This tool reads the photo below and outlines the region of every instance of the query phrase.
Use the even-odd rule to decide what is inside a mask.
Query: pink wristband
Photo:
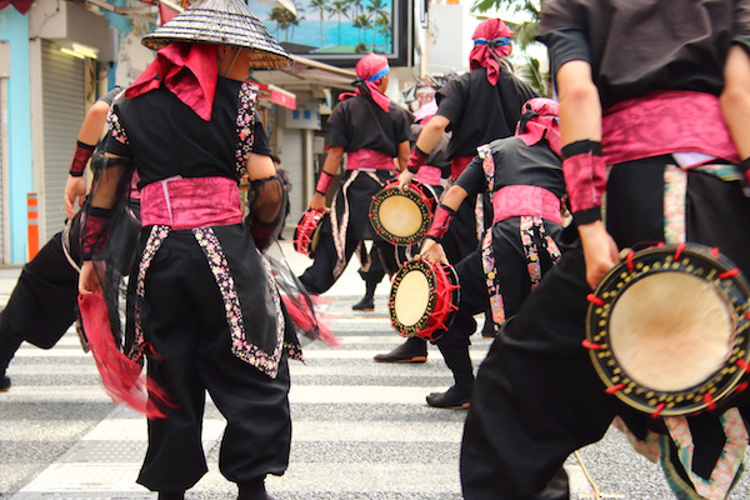
[[[325,196],[333,179],[333,175],[328,173],[324,170],[322,170],[316,186],[315,191],[320,194]]]

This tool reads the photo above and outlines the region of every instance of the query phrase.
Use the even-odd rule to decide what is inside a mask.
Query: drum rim
[[[429,310],[435,306],[436,296],[433,292],[436,290],[436,279],[429,262],[422,259],[415,259],[415,260],[407,262],[397,271],[392,280],[392,284],[389,296],[389,300],[388,304],[392,327],[403,337],[410,338],[418,335],[419,331],[423,330],[430,319],[430,315]],[[425,276],[430,287],[430,291],[428,299],[427,308],[420,319],[412,325],[408,326],[400,322],[396,316],[395,311],[395,299],[397,291],[397,284],[401,282],[407,273],[418,270],[421,270]]]
[[[374,232],[384,240],[392,244],[409,246],[420,243],[424,238],[431,225],[436,201],[435,193],[429,186],[417,181],[412,181],[409,191],[403,192],[398,189],[398,181],[394,181],[387,184],[373,196],[369,206],[368,216]],[[380,206],[388,199],[396,195],[404,196],[413,201],[420,211],[422,218],[420,228],[410,236],[399,236],[392,233],[383,225],[378,216]]]
[[[607,392],[612,393],[630,407],[652,415],[671,416],[689,415],[712,407],[734,392],[746,372],[738,365],[750,363],[750,317],[747,312],[750,298],[750,286],[741,273],[719,279],[719,275],[738,269],[731,260],[703,245],[691,243],[686,245],[663,245],[633,252],[629,258],[620,262],[604,276],[592,294],[597,299],[588,305],[586,324],[586,341],[592,363],[598,375],[608,388]],[[616,365],[616,358],[610,347],[609,336],[610,312],[624,292],[634,283],[647,276],[678,270],[710,282],[735,313],[736,322],[732,334],[734,341],[726,362],[701,383],[678,391],[669,392],[655,390],[635,381],[622,367]],[[705,276],[697,272],[695,266],[689,267],[697,262],[703,263],[701,269],[709,269]],[[657,270],[652,267],[653,262],[660,262],[670,267],[660,266]],[[674,264],[674,257],[679,252],[678,266]]]
[[[292,241],[295,251],[303,255],[313,258],[317,245],[312,245],[315,239],[315,235],[319,233],[321,227],[321,223],[326,214],[324,211],[313,210],[308,208],[302,214],[295,228]],[[305,236],[309,241],[305,242],[301,240],[300,229],[303,224],[314,226],[310,234]]]

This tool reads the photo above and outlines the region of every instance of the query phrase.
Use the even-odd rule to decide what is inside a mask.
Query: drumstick
[[[578,497],[581,498],[591,498],[595,500],[600,500],[604,498],[624,498],[624,495],[618,494],[603,494],[599,492],[598,488],[594,482],[587,469],[583,462],[582,458],[577,449],[574,454],[585,476],[593,490],[594,491],[590,494]]]

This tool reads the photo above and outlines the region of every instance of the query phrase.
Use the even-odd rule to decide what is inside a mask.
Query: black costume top
[[[565,186],[560,159],[549,147],[545,141],[528,147],[517,137],[495,140],[490,144],[495,166],[494,185],[492,191],[496,191],[506,186],[519,185],[526,185],[540,187],[550,191],[560,198],[565,194]],[[488,186],[481,159],[477,156],[467,167],[455,183],[471,194],[487,191]]]
[[[436,114],[444,117],[451,121],[447,131],[454,131],[447,150],[448,159],[453,159],[460,156],[475,156],[477,146],[488,143],[496,139],[513,135],[516,124],[520,119],[522,106],[527,100],[539,96],[532,88],[517,78],[502,64],[497,84],[493,86],[488,82],[485,68],[477,68],[449,82],[437,92],[436,97],[439,108]]]
[[[613,102],[643,95],[654,90],[683,90],[704,92],[718,95],[723,87],[723,68],[730,45],[735,42],[750,50],[750,2],[743,0],[671,0],[667,2],[652,0],[552,0],[546,3],[537,37],[550,48],[554,75],[564,63],[574,60],[588,61],[591,65],[594,82],[598,88],[604,107]],[[634,32],[649,32],[649,43],[631,39]],[[644,11],[645,6],[651,5],[655,7]]]
[[[123,98],[114,104],[113,111],[123,129],[127,130],[129,145],[125,145],[112,136],[107,139],[106,150],[116,155],[138,160],[139,187],[177,175],[184,177],[202,177],[217,176],[240,180],[235,167],[235,152],[238,142],[235,122],[238,111],[241,82],[218,77],[211,121],[205,121],[167,89],[162,87],[132,99]],[[268,156],[272,154],[262,123],[256,114],[252,152]],[[164,147],[165,144],[174,145],[184,144],[185,147]],[[152,133],[158,129],[158,135]]]
[[[441,172],[441,177],[446,178],[450,177],[451,173],[451,163],[447,156],[446,152],[450,139],[450,134],[442,134],[437,143],[428,156],[425,165],[440,168]],[[413,141],[415,144],[425,125],[423,124],[415,123],[411,125],[411,131],[414,137]]]
[[[344,147],[346,152],[351,152],[366,149],[377,151],[393,157],[398,157],[398,144],[411,139],[409,127],[412,121],[412,115],[403,108],[391,102],[389,113],[384,112],[370,97],[359,95],[340,102],[335,106],[327,122],[331,126],[330,136],[330,147]]]

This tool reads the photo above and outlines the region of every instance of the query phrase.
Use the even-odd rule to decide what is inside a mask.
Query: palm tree
[[[514,40],[522,51],[535,42],[535,34],[541,15],[544,0],[476,0],[471,12],[485,12],[489,10],[510,10],[514,12],[523,12],[531,20],[518,23],[507,23],[514,32]],[[540,61],[524,52],[523,56],[527,63],[518,69],[519,76],[523,77],[528,83],[543,95],[547,95],[547,90],[549,86],[549,77],[544,75],[540,70]]]
[[[360,14],[354,18],[352,22],[353,27],[357,28],[358,32],[358,43],[362,42],[360,36],[362,30],[365,34],[365,40],[366,38],[366,30],[372,27],[370,20],[368,16],[364,14]]]
[[[285,34],[285,39],[288,39],[288,32],[290,25],[291,20],[294,15],[290,12],[284,8],[279,7],[275,7],[270,11],[269,18],[270,20],[275,22],[277,26],[276,31],[276,39],[280,38],[279,34],[279,30],[283,30]]]
[[[367,8],[368,12],[372,18],[377,19],[381,16],[388,15],[388,8],[382,0],[370,0],[370,4]],[[372,46],[375,51],[375,37],[376,33],[373,29],[373,41]]]
[[[320,18],[320,42],[319,46],[322,47],[324,43],[323,40],[324,35],[323,34],[323,29],[324,11],[327,10],[328,4],[328,0],[310,0],[309,4],[308,4],[310,8],[316,8],[319,10]]]
[[[393,28],[391,23],[390,16],[386,13],[381,13],[377,18],[375,22],[375,26],[380,34],[384,36],[385,42],[385,48],[384,52],[391,52],[392,49],[390,40],[392,36],[392,30]]]
[[[346,18],[350,18],[348,12],[348,0],[334,0],[331,5],[327,7],[328,11],[330,14],[329,19],[335,15],[339,16],[338,17],[338,44],[341,45],[341,15],[345,16]]]

